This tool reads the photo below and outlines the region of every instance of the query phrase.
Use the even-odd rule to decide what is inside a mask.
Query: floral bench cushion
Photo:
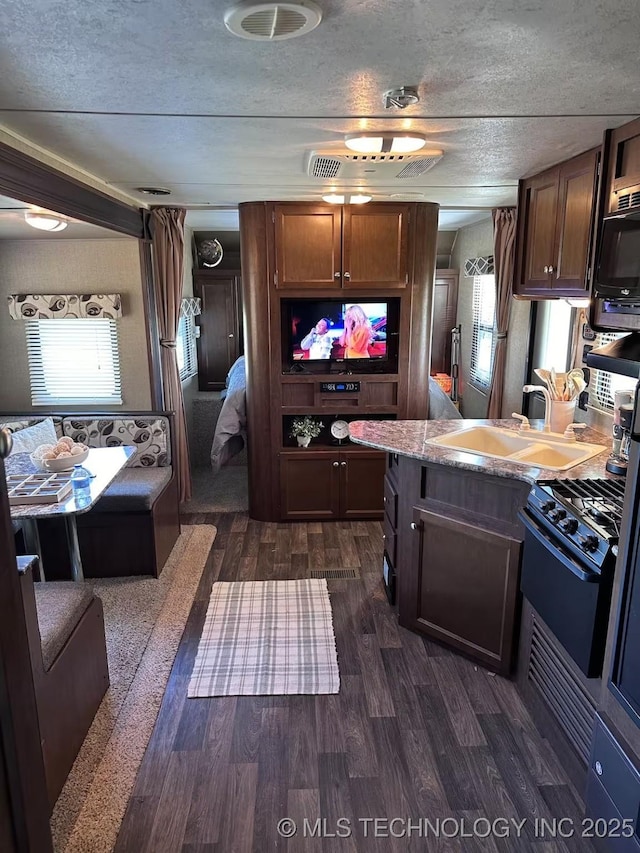
[[[128,463],[129,467],[163,467],[171,465],[171,450],[168,419],[164,417],[143,417],[83,418],[65,417],[63,421],[64,434],[91,447],[105,447],[125,445],[136,446],[137,452]]]

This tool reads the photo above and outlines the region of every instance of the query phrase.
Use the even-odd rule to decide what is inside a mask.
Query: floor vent
[[[311,570],[310,575],[311,579],[324,579],[328,580],[351,579],[358,579],[360,575],[357,569],[349,568],[347,569],[339,569]]]
[[[559,654],[544,628],[533,615],[533,620],[528,675],[530,681],[538,691],[564,731],[567,737],[582,759],[588,764],[592,732],[596,713],[594,701]]]

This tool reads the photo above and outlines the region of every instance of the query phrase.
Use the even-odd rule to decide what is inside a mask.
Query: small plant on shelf
[[[308,415],[300,418],[296,418],[292,421],[290,433],[291,437],[295,437],[299,445],[307,448],[312,438],[317,438],[320,434],[323,428],[323,422]]]

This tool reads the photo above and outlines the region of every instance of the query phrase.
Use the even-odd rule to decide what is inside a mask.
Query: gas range
[[[582,560],[587,560],[592,569],[601,571],[610,554],[616,556],[622,515],[625,485],[623,480],[596,478],[592,479],[571,479],[540,481],[533,486],[528,499],[528,509],[546,529],[553,532],[560,542]]]

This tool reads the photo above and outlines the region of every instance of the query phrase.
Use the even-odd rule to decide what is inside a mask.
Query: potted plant
[[[318,437],[323,427],[323,423],[316,418],[306,415],[304,417],[298,418],[294,418],[291,427],[290,435],[297,438],[298,445],[302,447],[307,447],[312,439]]]

